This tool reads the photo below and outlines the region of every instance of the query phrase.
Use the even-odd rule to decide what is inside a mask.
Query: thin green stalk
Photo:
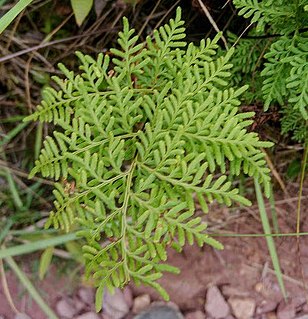
[[[5,177],[6,177],[8,184],[8,188],[9,188],[15,205],[17,209],[21,210],[23,207],[23,203],[19,195],[19,191],[18,190],[15,182],[11,173],[8,168],[4,168]]]
[[[30,124],[26,122],[22,122],[19,124],[7,134],[5,136],[0,143],[0,147],[1,147],[9,142],[20,132],[27,126]]]
[[[8,257],[20,255],[29,253],[49,247],[58,245],[77,239],[77,237],[75,233],[71,233],[69,234],[53,237],[54,238],[45,239],[34,242],[29,243],[8,248],[2,249],[0,251],[0,259]]]
[[[274,239],[271,237],[266,237],[266,240],[268,248],[271,258],[274,270],[282,293],[285,299],[287,299],[287,296],[285,288],[279,260],[276,249]],[[265,234],[271,234],[271,231],[269,222],[265,207],[264,201],[261,189],[259,183],[256,178],[254,181],[257,200],[259,208],[260,215],[263,228]]]
[[[10,229],[13,224],[13,223],[12,219],[8,219],[7,218],[6,223],[4,227],[1,231],[0,236],[0,245],[8,233]]]
[[[42,139],[43,127],[43,123],[39,122],[37,126],[35,142],[34,155],[34,159],[38,159],[40,152],[40,151],[42,144]]]
[[[31,296],[39,306],[43,312],[47,315],[47,318],[52,319],[58,319],[57,315],[54,313],[52,309],[48,306],[39,293],[25,274],[18,266],[14,260],[10,257],[8,257],[4,259],[6,262],[15,273],[20,281],[28,291]]]
[[[8,11],[0,20],[0,34],[4,31],[15,18],[34,0],[20,0],[17,4]]]
[[[271,212],[272,222],[273,228],[275,233],[278,234],[279,232],[279,228],[277,214],[275,202],[275,199],[272,184],[270,184],[270,193],[269,200]]]
[[[307,162],[308,150],[308,141],[306,141],[302,165],[300,182],[300,186],[298,200],[297,211],[297,215],[296,232],[299,233],[300,231],[300,227],[301,209],[301,204],[302,194],[304,182],[305,175]]]

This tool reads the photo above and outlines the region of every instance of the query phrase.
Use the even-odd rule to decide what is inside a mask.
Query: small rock
[[[270,312],[266,314],[266,319],[277,319],[276,313],[274,312]]]
[[[19,313],[15,315],[14,319],[30,319],[32,318],[27,315],[23,313]],[[1,316],[0,316],[0,318],[5,318]]]
[[[263,301],[259,307],[257,308],[256,312],[257,314],[261,314],[270,312],[274,311],[277,307],[277,302],[268,300],[270,301]]]
[[[232,309],[233,314],[234,314],[237,319],[250,319],[254,315],[256,304],[254,300],[250,298],[231,297],[228,301]]]
[[[206,297],[205,310],[208,314],[216,319],[224,318],[225,317],[229,314],[230,310],[228,303],[227,303],[219,290],[216,286],[213,286],[208,289]]]
[[[166,304],[167,306],[172,308],[178,311],[180,310],[178,305],[175,303],[171,301],[170,301],[166,302]]]
[[[103,299],[104,297],[103,304],[103,313],[107,314],[110,318],[115,319],[120,319],[127,315],[129,311],[129,307],[127,303],[126,302],[123,292],[119,289],[115,289],[115,291],[113,295],[111,295],[107,290],[105,293]]]
[[[133,296],[131,288],[128,286],[126,286],[123,290],[123,292],[124,298],[129,308],[131,308],[133,305]]]
[[[75,319],[100,319],[100,317],[94,312],[88,312],[86,313],[85,313],[76,317]]]
[[[277,319],[294,319],[296,314],[296,309],[294,303],[291,303],[293,302],[287,304],[284,302],[283,302],[279,304],[277,311]]]
[[[172,308],[165,305],[166,306],[152,306],[145,311],[142,312],[133,319],[161,319],[159,318],[166,319],[184,319],[181,313]]]
[[[166,302],[164,301],[154,301],[151,303],[151,307],[154,306],[166,306],[174,309],[178,311],[180,310],[178,305],[175,303],[171,301]]]
[[[132,312],[136,314],[139,313],[149,306],[151,301],[150,298],[151,297],[147,294],[143,294],[135,298],[133,304]]]
[[[188,313],[185,315],[185,319],[206,319],[206,318],[205,314],[201,311],[196,311]]]
[[[78,295],[81,301],[88,305],[93,305],[94,301],[94,293],[93,289],[89,288],[88,288],[83,287],[78,290]]]
[[[74,306],[72,301],[67,299],[62,299],[56,303],[56,310],[59,315],[65,318],[73,318],[76,313],[76,310]]]

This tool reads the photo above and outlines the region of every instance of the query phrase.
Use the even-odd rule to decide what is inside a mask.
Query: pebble
[[[123,292],[124,298],[129,308],[132,308],[134,299],[133,296],[131,288],[128,286],[126,286],[123,290]]]
[[[255,301],[251,298],[250,298],[231,297],[228,301],[231,307],[233,313],[237,319],[251,319],[254,314],[256,305]]]
[[[27,315],[28,314],[21,313],[19,313],[15,315],[14,318],[15,319],[30,319],[32,318]],[[1,319],[5,317],[0,316]]]
[[[277,319],[294,319],[296,314],[296,309],[294,303],[291,303],[293,302],[287,304],[284,302],[283,302],[279,304],[277,311]]]
[[[193,311],[195,312],[190,312],[185,315],[185,319],[206,319],[206,318],[205,314],[201,311]]]
[[[104,313],[108,316],[113,319],[120,319],[127,315],[129,311],[129,307],[125,299],[123,292],[119,289],[115,289],[115,291],[113,295],[110,294],[109,291],[106,291],[103,298],[103,313]]]
[[[132,312],[136,314],[139,313],[145,309],[150,305],[151,301],[150,297],[148,294],[144,294],[135,298],[133,302]]]
[[[213,286],[208,289],[206,297],[205,310],[209,315],[216,319],[224,318],[225,317],[229,315],[230,309],[228,304],[225,300],[220,291],[216,286]]]
[[[81,301],[88,305],[93,305],[94,301],[94,293],[93,289],[89,288],[88,288],[83,287],[78,290],[78,295]]]
[[[75,319],[100,319],[100,317],[94,312],[88,312],[86,313],[85,313],[76,317]]]
[[[173,308],[165,305],[166,306],[153,306],[144,311],[135,317],[134,319],[184,319],[181,313]]]
[[[270,301],[263,301],[259,307],[258,305],[256,312],[257,314],[261,314],[270,312],[274,311],[277,307],[277,303],[276,301],[272,301],[268,300]]]
[[[75,308],[72,301],[68,299],[62,299],[56,303],[56,310],[59,315],[65,318],[73,318],[76,313],[76,309]]]

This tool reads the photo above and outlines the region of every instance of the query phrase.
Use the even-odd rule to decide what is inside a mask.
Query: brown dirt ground
[[[208,286],[214,284],[218,286],[226,299],[231,296],[252,297],[259,306],[266,301],[272,301],[279,302],[283,299],[273,271],[264,238],[232,237],[222,237],[221,241],[226,248],[220,252],[209,247],[199,248],[195,246],[188,246],[179,254],[171,251],[169,255],[169,262],[182,270],[180,275],[167,274],[159,281],[166,289],[171,296],[171,300],[177,304],[183,312],[199,309],[203,309],[206,290]],[[308,283],[308,237],[300,237],[301,264],[299,260],[299,256],[295,237],[276,238],[276,243],[289,299],[300,305],[301,309],[305,308],[307,292],[305,293],[303,277]],[[207,218],[210,226],[209,230],[214,233],[262,233],[262,227],[258,215],[257,206],[230,210],[213,207]],[[64,276],[60,277],[54,274],[58,265],[53,265],[54,269],[45,280],[33,282],[44,297],[53,308],[57,300],[69,295],[73,297],[77,290],[78,282],[73,283]],[[296,224],[296,208],[297,200],[296,193],[297,185],[289,184],[288,189],[289,194],[294,194],[294,197],[280,195],[276,202],[279,219],[280,232],[285,233],[294,232]],[[13,274],[8,272],[7,275],[10,291],[18,308],[26,312],[35,319],[45,319],[46,317],[35,303],[27,294]],[[302,232],[308,231],[308,186],[304,190],[302,204]],[[0,314],[7,319],[12,319],[14,315],[8,304],[1,286],[0,291]],[[147,287],[132,287],[135,296],[145,292],[150,294],[153,300],[160,299],[158,295]],[[30,259],[23,259],[23,265],[26,272],[31,273],[28,266]]]

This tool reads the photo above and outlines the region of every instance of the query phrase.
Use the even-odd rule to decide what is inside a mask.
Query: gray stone
[[[148,294],[144,294],[135,298],[133,302],[133,307],[132,309],[133,313],[137,314],[139,313],[148,307],[150,307],[149,306],[151,302],[150,296]]]
[[[124,317],[128,314],[129,310],[129,306],[126,301],[123,292],[119,289],[115,289],[115,291],[113,295],[111,295],[107,290],[105,293],[103,299],[103,313],[113,319],[120,319]]]
[[[195,312],[190,312],[185,315],[185,319],[206,319],[206,318],[205,314],[201,311],[193,311]]]
[[[166,306],[152,306],[135,317],[135,319],[184,319],[181,313],[180,312],[175,310],[174,308]]]
[[[81,301],[88,305],[93,305],[94,303],[94,293],[93,289],[89,288],[88,288],[83,287],[78,290],[78,295]]]
[[[232,309],[233,314],[234,314],[237,319],[250,319],[253,317],[255,310],[256,305],[255,301],[251,298],[250,298],[231,297],[228,301]]]
[[[296,314],[296,308],[294,303],[292,302],[287,304],[284,302],[283,302],[279,304],[277,311],[277,319],[294,319]]]
[[[76,317],[75,319],[100,319],[100,316],[94,312],[88,312],[86,313],[85,313]]]
[[[66,299],[62,299],[56,303],[56,310],[58,314],[62,317],[67,318],[73,318],[77,311],[73,304],[72,300]]]
[[[129,308],[131,308],[133,306],[133,302],[134,300],[131,288],[128,286],[126,286],[123,290],[123,292],[124,298]]]
[[[209,315],[216,319],[224,318],[224,317],[228,316],[229,312],[230,312],[230,308],[228,304],[225,300],[220,291],[216,286],[213,286],[208,289],[206,297],[205,310]]]
[[[14,318],[15,319],[30,319],[32,318],[27,315],[28,314],[21,313],[19,313],[15,315]],[[0,316],[1,319],[5,317]]]

